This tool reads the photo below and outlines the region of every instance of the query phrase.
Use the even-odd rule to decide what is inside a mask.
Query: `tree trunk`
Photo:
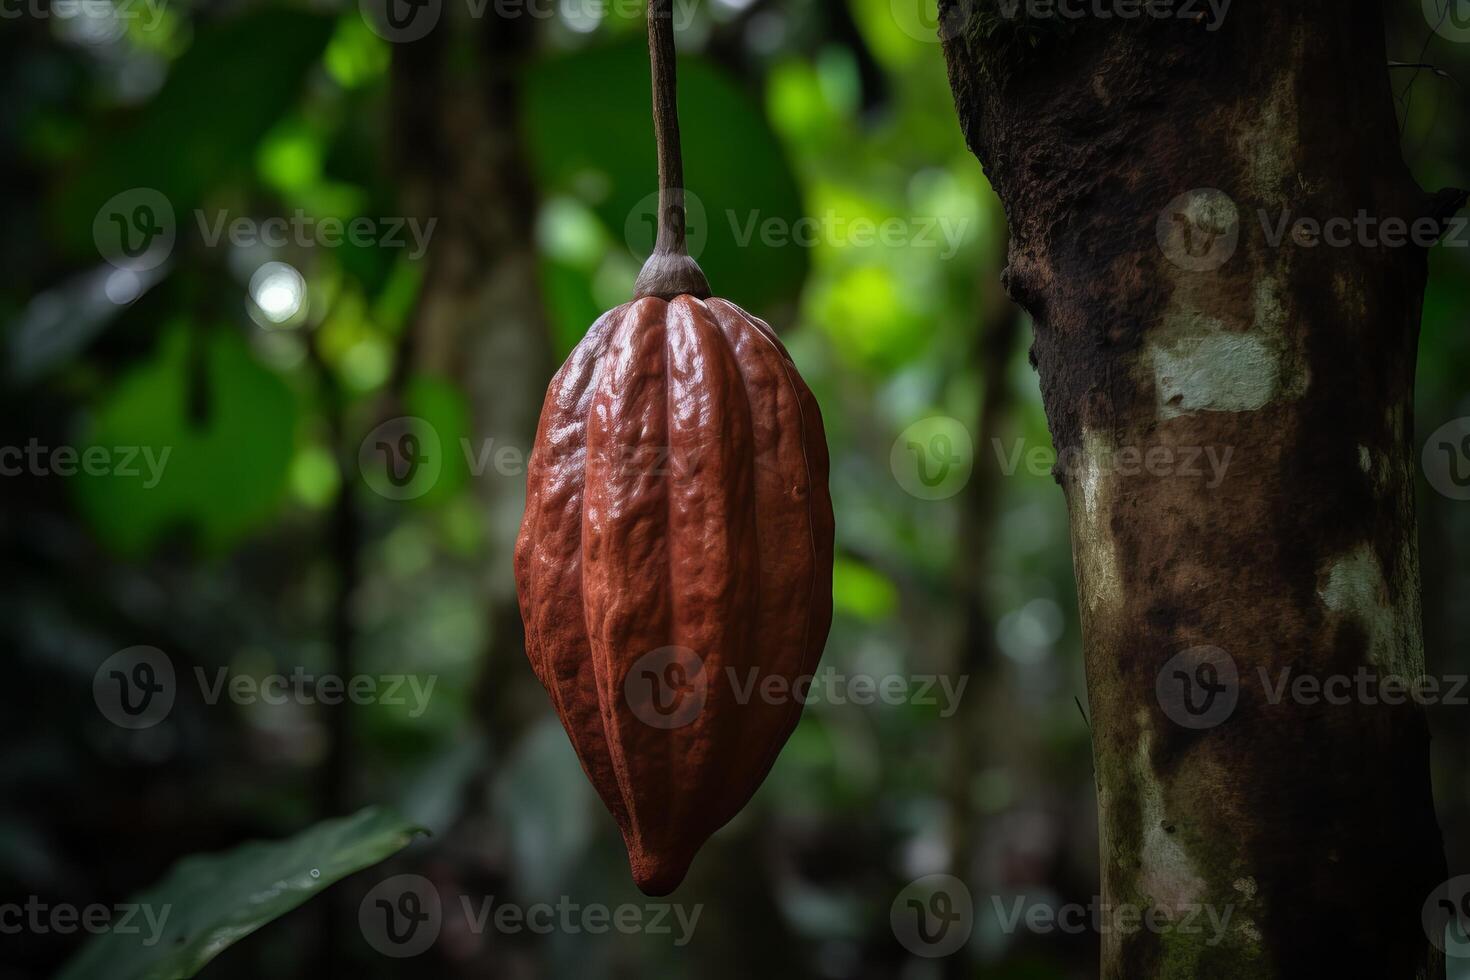
[[[419,215],[438,221],[412,337],[414,369],[452,379],[468,394],[476,447],[511,448],[528,458],[547,382],[555,368],[536,265],[534,226],[539,197],[519,142],[520,80],[535,48],[535,17],[491,17],[473,21],[473,46],[466,46],[456,59],[449,32],[437,30],[415,43],[394,45],[395,110],[402,182]],[[524,655],[522,627],[509,560],[524,505],[524,473],[491,471],[476,476],[476,489],[490,535],[485,581],[490,615],[490,642],[474,697],[489,735],[497,766],[545,702]]]
[[[1446,872],[1430,790],[1427,729],[1420,707],[1360,693],[1358,673],[1415,678],[1423,672],[1412,414],[1418,325],[1426,268],[1423,246],[1390,247],[1387,225],[1355,225],[1352,244],[1334,248],[1281,220],[1371,217],[1412,222],[1437,210],[1403,166],[1388,83],[1381,9],[1366,2],[1243,3],[1196,18],[1029,19],[992,3],[944,1],[939,17],[952,88],[966,138],[1004,203],[1012,233],[1005,288],[1035,318],[1034,352],[1071,517],[1100,805],[1102,974],[1105,978],[1443,977],[1444,963],[1420,922],[1420,908]],[[1355,682],[1347,699],[1279,682],[1344,675]],[[1154,910],[1151,929],[1128,910]]]

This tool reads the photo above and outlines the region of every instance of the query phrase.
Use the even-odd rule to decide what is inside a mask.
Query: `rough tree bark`
[[[1427,264],[1422,246],[1316,245],[1304,234],[1274,240],[1281,218],[1416,219],[1464,200],[1421,192],[1402,163],[1388,81],[1381,8],[1370,2],[1237,2],[1224,17],[1019,21],[994,0],[941,1],[940,31],[962,129],[1005,206],[1012,235],[1005,288],[1035,319],[1034,352],[1072,523],[1101,817],[1102,907],[1168,913],[1176,927],[1153,930],[1102,918],[1103,977],[1443,977],[1444,964],[1420,923],[1420,908],[1446,871],[1430,790],[1427,728],[1419,707],[1354,696],[1342,704],[1275,694],[1280,677],[1423,673],[1412,415],[1418,324]],[[1223,934],[1181,926],[1194,904],[1231,914]],[[1230,456],[1219,479],[1199,449]]]

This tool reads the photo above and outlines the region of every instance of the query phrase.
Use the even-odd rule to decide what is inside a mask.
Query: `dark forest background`
[[[639,904],[614,825],[595,798],[524,656],[510,564],[534,422],[549,375],[600,312],[625,301],[650,240],[655,175],[643,13],[636,2],[431,0],[406,30],[364,5],[23,0],[0,20],[0,343],[0,446],[39,450],[0,480],[0,640],[9,694],[0,713],[0,902],[112,906],[153,885],[182,857],[287,837],[377,804],[432,832],[403,848],[337,840],[370,866],[244,938],[204,968],[203,977],[1074,977],[1095,976],[1097,935],[1004,929],[993,902],[1087,903],[1098,888],[1096,814],[1066,513],[1028,350],[1031,327],[1003,297],[1004,217],[957,128],[930,0],[724,0],[676,5],[683,135],[694,250],[715,289],[776,326],[825,411],[838,525],[834,623],[823,666],[852,675],[966,678],[959,704],[813,703],[755,801],[708,845],[672,901],[703,909],[690,943],[659,934],[475,931],[450,913],[461,895],[507,903]],[[1420,0],[1389,2],[1389,79],[1401,110],[1404,156],[1424,187],[1470,186],[1470,27],[1433,33]],[[1432,250],[1416,410],[1420,440],[1470,411],[1470,234]],[[1470,670],[1470,506],[1422,482],[1420,495],[1428,672],[1443,678]],[[946,961],[915,957],[890,928],[890,906],[910,881],[935,871],[962,875],[975,901],[974,931],[964,952]],[[195,676],[307,675],[434,678],[430,695],[343,705],[206,696]],[[411,959],[381,955],[359,923],[365,895],[401,873],[429,878],[447,908],[438,941]],[[1434,786],[1452,872],[1470,869],[1470,708],[1432,706]],[[116,724],[93,685],[108,659],[142,645],[163,652],[177,677],[168,716],[142,729]],[[82,933],[25,929],[0,936],[0,978],[52,976],[82,948]],[[400,440],[404,416],[436,441],[424,471],[402,488],[386,478],[376,444]],[[269,859],[252,851],[172,900],[204,909],[228,905]],[[955,471],[936,487],[916,478],[906,443],[956,446]],[[76,975],[125,975],[110,952]],[[171,453],[153,480],[143,450]]]

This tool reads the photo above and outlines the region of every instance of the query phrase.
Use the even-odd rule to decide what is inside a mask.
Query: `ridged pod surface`
[[[550,383],[528,467],[527,507],[516,548],[515,568],[529,659],[550,697],[588,776],[621,829],[636,883],[649,895],[667,894],[682,880],[699,846],[744,806],[766,775],[801,714],[797,679],[815,670],[830,627],[833,527],[825,436],[816,402],[772,329],[728,301],[680,294],[667,301],[651,295],[611,310],[595,323]],[[761,681],[782,677],[785,695],[761,696]]]

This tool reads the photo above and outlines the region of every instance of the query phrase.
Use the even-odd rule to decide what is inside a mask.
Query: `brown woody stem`
[[[704,299],[711,295],[708,283],[698,265],[687,253],[683,175],[677,105],[675,50],[672,19],[673,0],[648,0],[648,38],[651,66],[653,111],[659,181],[658,222],[655,248],[635,281],[634,299],[652,296],[669,299],[685,293]]]

